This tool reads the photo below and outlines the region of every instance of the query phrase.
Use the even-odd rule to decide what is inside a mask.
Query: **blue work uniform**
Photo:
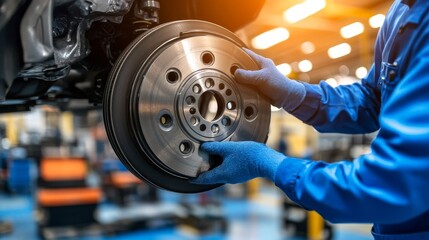
[[[344,161],[332,164],[287,158],[291,161],[283,161],[276,174],[275,182],[292,200],[307,209],[316,210],[326,219],[335,223],[374,223],[373,232],[374,239],[429,239],[429,13],[429,0],[405,1],[396,0],[392,6],[380,31],[376,42],[374,63],[367,77],[359,83],[334,88],[323,82],[317,85],[305,84],[306,95],[302,103],[291,113],[306,123],[311,125],[321,132],[333,132],[357,134],[379,131],[371,146],[371,152],[356,159],[352,162]]]

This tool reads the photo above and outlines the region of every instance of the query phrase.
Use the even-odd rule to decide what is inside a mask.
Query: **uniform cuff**
[[[299,180],[302,173],[305,169],[307,165],[311,164],[314,161],[291,158],[288,157],[280,164],[277,170],[275,177],[275,185],[284,191],[287,196],[298,205],[302,206],[300,203],[296,194],[296,182]]]
[[[319,108],[321,100],[321,91],[319,85],[315,85],[306,83],[303,83],[303,84],[305,88],[305,95],[304,99],[298,107],[290,112],[293,115],[302,121],[305,122],[309,121],[317,112]]]

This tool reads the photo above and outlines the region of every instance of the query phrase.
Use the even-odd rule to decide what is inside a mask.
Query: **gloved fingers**
[[[260,68],[268,68],[272,66],[270,65],[274,65],[272,61],[273,60],[271,60],[260,55],[246,48],[243,48],[243,49],[247,54],[251,56],[254,61],[258,64]]]
[[[240,69],[237,69],[235,72],[235,77],[237,81],[246,84],[248,84],[256,86],[261,83],[263,79],[261,75],[261,70],[256,71]]]
[[[222,165],[201,174],[196,178],[190,180],[190,183],[197,184],[214,184],[225,183],[224,180],[223,172],[225,171],[222,167]]]
[[[206,142],[201,145],[201,149],[211,155],[218,155],[222,157],[229,153],[231,149],[233,146],[234,142]]]

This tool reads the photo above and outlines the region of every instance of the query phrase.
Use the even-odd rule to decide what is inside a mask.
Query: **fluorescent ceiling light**
[[[295,23],[304,19],[318,12],[327,6],[325,0],[307,0],[299,4],[297,4],[286,10],[283,14],[284,19],[288,22],[291,23]]]
[[[356,22],[341,28],[340,33],[341,31],[341,36],[347,39],[358,35],[364,32],[364,26],[363,24],[359,22]]]
[[[252,46],[256,49],[261,49],[261,50],[269,48],[279,43],[288,39],[289,37],[289,33],[287,29],[280,27],[268,31],[261,34],[257,36],[252,39]]]
[[[286,63],[284,63],[277,66],[278,71],[282,73],[282,74],[286,76],[290,74],[292,71],[292,69],[290,65]]]
[[[312,70],[313,66],[311,61],[307,60],[304,60],[300,62],[299,61],[298,66],[301,72],[308,72]]]
[[[331,59],[334,59],[342,57],[351,53],[351,47],[350,45],[346,43],[343,43],[336,46],[332,47],[328,49],[328,54]]]
[[[314,52],[315,50],[315,45],[311,42],[309,41],[307,41],[301,44],[301,51],[305,54],[310,54]]]
[[[366,77],[368,72],[367,68],[363,67],[359,67],[358,69],[357,67],[355,74],[358,79],[361,79]]]
[[[385,19],[385,15],[383,14],[379,14],[375,15],[369,19],[369,23],[372,28],[378,28],[382,26]]]

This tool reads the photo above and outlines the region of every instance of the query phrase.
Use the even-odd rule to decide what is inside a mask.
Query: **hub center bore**
[[[179,106],[181,114],[181,119],[185,124],[185,129],[194,139],[202,141],[218,141],[227,138],[234,130],[238,121],[240,106],[239,101],[240,97],[229,77],[219,72],[211,70],[206,70],[195,75],[189,79],[183,87],[184,93],[179,99]]]
[[[202,118],[209,122],[214,122],[220,118],[223,115],[225,108],[224,100],[220,93],[216,91],[209,90],[209,91],[204,92],[201,96],[199,100],[198,107],[199,113],[201,114]]]

